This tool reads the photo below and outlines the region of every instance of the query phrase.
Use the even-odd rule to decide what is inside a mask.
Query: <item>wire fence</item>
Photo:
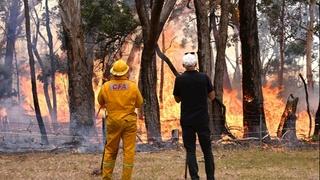
[[[0,147],[7,143],[16,144],[35,143],[41,143],[41,136],[37,122],[36,120],[30,120],[23,122],[0,122]],[[215,129],[220,129],[227,128],[237,139],[242,139],[244,134],[248,137],[256,137],[252,139],[261,140],[266,138],[270,134],[266,127],[263,127],[261,122],[255,126],[254,131],[251,132],[247,130],[245,131],[243,127],[239,126],[229,126],[227,125],[215,126],[213,130],[212,137],[214,139],[220,139],[222,138],[221,134],[215,134]],[[66,143],[75,137],[71,135],[69,131],[69,123],[50,123],[46,122],[45,125],[47,132],[47,136],[50,143],[56,145]],[[161,132],[163,140],[168,141],[174,138],[182,139],[180,123],[179,119],[172,119],[174,120],[161,121]],[[96,120],[96,133],[92,134],[90,138],[92,144],[96,144],[98,146],[103,144],[102,120]],[[145,126],[144,121],[138,119],[137,124],[137,132],[139,139],[136,140],[143,143],[147,143],[147,135]],[[295,133],[296,133],[296,128],[286,129]],[[298,134],[298,137],[304,137],[304,134]],[[54,130],[53,127],[59,127]],[[273,138],[277,138],[275,135]],[[222,134],[228,135],[223,133]]]

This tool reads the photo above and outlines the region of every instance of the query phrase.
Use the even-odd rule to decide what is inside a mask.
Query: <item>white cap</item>
[[[184,55],[182,59],[182,64],[187,67],[192,67],[196,65],[197,64],[197,60],[195,54],[188,53]]]

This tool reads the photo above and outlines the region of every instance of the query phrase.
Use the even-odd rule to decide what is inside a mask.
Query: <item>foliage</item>
[[[82,0],[81,9],[85,33],[94,33],[98,35],[97,41],[111,40],[115,40],[124,36],[126,36],[132,32],[138,25],[133,16],[129,6],[124,3],[118,1],[112,0]]]
[[[301,70],[301,65],[297,62],[300,58],[304,56],[306,52],[305,46],[306,40],[306,30],[308,19],[308,10],[306,7],[308,2],[303,0],[284,0],[285,5],[284,14],[284,29],[285,51],[285,64],[287,72]],[[281,30],[282,26],[281,21],[281,14],[282,6],[283,1],[275,0],[265,0],[258,3],[257,7],[259,11],[260,15],[260,21],[259,28],[260,38],[269,43],[265,42],[259,43],[262,45],[261,48],[266,50],[269,49],[275,54],[276,58],[271,61],[269,65],[268,73],[277,73],[277,69],[280,64],[275,61],[279,61],[278,58],[279,48],[278,42],[281,35]],[[269,32],[272,39],[265,38]],[[269,45],[271,40],[274,43],[273,47]],[[318,30],[316,25],[315,34],[317,34]]]
[[[287,45],[287,47],[285,53],[286,56],[301,56],[305,55],[305,42],[300,40],[295,40],[297,41],[289,42]]]

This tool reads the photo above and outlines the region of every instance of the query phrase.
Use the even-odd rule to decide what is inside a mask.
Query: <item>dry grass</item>
[[[251,148],[253,149],[227,149],[219,148],[214,151],[216,166],[216,175],[217,179],[298,179],[306,179],[319,180],[319,149],[299,150],[267,149]],[[100,154],[52,153],[28,153],[24,154],[0,154],[0,179],[9,180],[44,179],[72,180],[79,179],[102,179],[99,177],[91,175],[92,171],[100,166]],[[137,153],[133,179],[142,180],[174,180],[183,179],[184,175],[184,170],[185,154],[183,150],[172,150],[168,151],[145,153]],[[198,157],[201,179],[205,179],[203,156],[199,151]],[[114,175],[114,179],[120,179],[121,173],[121,155],[117,161]]]

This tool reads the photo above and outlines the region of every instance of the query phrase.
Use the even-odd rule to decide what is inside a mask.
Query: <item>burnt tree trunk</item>
[[[283,78],[284,68],[285,50],[285,26],[284,22],[285,16],[285,0],[282,0],[281,11],[280,17],[281,27],[279,36],[280,52],[280,64],[278,72],[278,83],[279,87],[282,87],[283,85]]]
[[[144,48],[142,55],[140,74],[140,78],[139,82],[141,83],[142,90],[142,94],[146,103],[150,104],[143,107],[146,125],[148,140],[148,142],[160,142],[161,140],[160,114],[159,106],[156,89],[157,89],[156,84],[157,79],[156,58],[155,52],[152,53],[152,55],[146,55],[150,50]],[[148,57],[150,57],[151,56],[150,60]]]
[[[197,52],[199,64],[199,69],[201,72],[205,72],[211,79],[212,81],[212,64],[211,53],[210,36],[208,18],[207,14],[208,10],[208,5],[207,5],[205,0],[196,0],[198,1],[194,1],[197,24],[198,44],[198,52]]]
[[[43,87],[45,99],[49,114],[50,114],[50,118],[52,118],[52,108],[51,101],[49,93],[49,90],[48,75],[45,68],[43,64],[43,62],[38,51],[36,47],[37,41],[35,37],[33,39],[32,49],[33,47],[33,52],[39,64],[42,71],[42,78],[41,80],[43,84]]]
[[[155,50],[159,37],[164,25],[168,18],[177,0],[169,0],[164,3],[164,0],[155,1],[151,5],[151,9],[145,8],[148,7],[143,0],[135,0],[136,4],[137,13],[138,13],[140,22],[142,26],[143,38],[144,47],[142,52],[140,74],[139,87],[141,87],[142,95],[144,98],[144,105],[143,107],[147,132],[148,140],[150,142],[155,142],[157,143],[162,141],[161,133],[159,105],[157,95],[156,86],[157,82],[157,78],[156,59]]]
[[[6,96],[10,97],[12,94],[12,84],[13,78],[12,80],[13,68],[13,60],[15,49],[15,44],[17,37],[18,18],[20,13],[21,6],[20,4],[20,0],[13,0],[10,2],[9,11],[9,17],[7,18],[6,27],[6,41],[5,62],[5,69],[4,78],[6,83],[3,87],[5,88],[4,92],[4,96]]]
[[[207,1],[203,0],[195,0],[194,3],[196,16],[197,24],[198,46],[198,53],[197,51],[199,68],[200,72],[206,73],[210,78],[212,82],[213,77],[212,66],[213,68],[212,55],[210,41],[210,33],[209,20],[207,15],[208,13],[208,8]],[[213,119],[212,104],[209,100],[208,102],[209,116],[209,125],[211,133],[212,135],[216,127],[215,127]]]
[[[243,115],[244,133],[244,137],[260,137],[260,135],[265,136],[269,134],[266,126],[264,110],[263,101],[263,97],[261,83],[261,63],[259,57],[259,46],[258,33],[256,13],[256,0],[239,0],[240,22],[240,37],[242,46],[241,47],[243,67],[243,77],[242,81],[243,95]]]
[[[33,18],[35,22],[36,26],[36,31],[34,36],[33,34],[32,46],[33,52],[38,62],[42,72],[42,75],[40,80],[43,84],[43,87],[46,104],[49,112],[51,121],[53,122],[53,110],[49,93],[49,81],[50,73],[49,73],[47,68],[46,68],[40,55],[37,48],[38,39],[40,32],[40,22],[37,11],[33,11],[35,12],[36,19],[34,18]],[[52,126],[55,131],[55,125],[56,124],[52,123]]]
[[[46,28],[48,39],[48,43],[50,62],[51,67],[50,72],[51,82],[52,100],[52,105],[51,120],[53,125],[53,129],[56,130],[57,130],[58,126],[57,115],[57,101],[55,83],[55,76],[56,68],[55,57],[53,47],[53,40],[50,25],[50,15],[49,11],[48,0],[46,0],[45,3],[45,12]]]
[[[214,137],[220,137],[223,133],[227,132],[226,124],[226,120],[224,115],[223,112],[223,106],[221,105],[223,101],[223,89],[225,77],[226,63],[226,55],[225,55],[227,39],[228,38],[228,34],[227,29],[228,31],[229,11],[229,0],[224,0],[226,1],[221,1],[221,14],[219,30],[219,36],[216,40],[217,53],[215,67],[214,85],[214,89],[216,97],[217,100],[213,101],[212,105],[213,119],[213,125],[214,129],[213,133]]]
[[[295,97],[291,94],[288,98],[285,109],[283,113],[278,127],[277,134],[278,137],[284,139],[291,141],[293,141],[297,140],[296,131],[296,120],[297,118],[295,114],[296,114],[296,111],[299,98]]]
[[[60,0],[59,5],[61,9],[62,22],[65,35],[65,39],[67,51],[68,59],[68,73],[69,87],[68,91],[69,97],[70,123],[70,131],[73,137],[73,141],[80,142],[86,142],[86,137],[90,136],[94,131],[94,96],[92,84],[93,66],[93,61],[85,58],[84,38],[81,20],[80,1],[76,0]]]
[[[41,135],[41,142],[44,144],[49,144],[47,136],[46,130],[41,114],[41,112],[38,99],[36,83],[36,78],[35,69],[34,65],[35,65],[34,59],[32,51],[31,35],[30,28],[30,20],[29,9],[28,0],[24,0],[25,24],[26,31],[27,45],[28,52],[29,58],[29,62],[31,78],[32,90],[33,100],[35,112]]]

